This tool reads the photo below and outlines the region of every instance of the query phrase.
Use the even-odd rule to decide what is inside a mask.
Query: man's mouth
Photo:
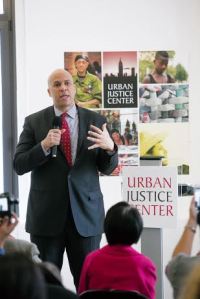
[[[64,94],[59,97],[61,98],[66,98],[70,95]]]

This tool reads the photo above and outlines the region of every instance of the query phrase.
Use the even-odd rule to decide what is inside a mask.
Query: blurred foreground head
[[[7,254],[3,256],[0,256],[0,297],[6,299],[46,299],[46,291],[44,278],[37,264],[36,264],[30,259],[22,253],[14,253],[12,254]]]

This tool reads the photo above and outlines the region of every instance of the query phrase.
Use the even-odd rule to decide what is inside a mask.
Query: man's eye
[[[66,81],[65,84],[67,86],[71,86],[73,83],[70,81]]]
[[[54,87],[59,87],[60,85],[60,83],[56,82],[58,83],[54,83]]]

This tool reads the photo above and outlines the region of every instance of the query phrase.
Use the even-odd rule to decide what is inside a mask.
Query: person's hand
[[[61,129],[50,129],[46,137],[41,142],[42,147],[47,151],[52,147],[55,145],[59,145],[60,143],[61,135],[65,130],[66,129],[59,130]]]
[[[122,170],[122,165],[118,165],[114,170],[111,175],[115,176],[119,176]]]
[[[188,224],[196,227],[197,225],[197,210],[195,202],[195,198],[193,197],[190,204],[189,215],[189,217]]]
[[[18,223],[18,219],[16,214],[14,212],[10,218],[8,216],[2,217],[0,219],[0,247],[2,247],[6,239],[9,235],[14,229]]]
[[[89,150],[97,148],[99,148],[103,149],[107,151],[113,151],[114,149],[114,143],[110,136],[108,131],[106,127],[106,122],[104,125],[103,123],[102,129],[100,129],[97,127],[93,125],[90,126],[91,130],[89,131],[88,132],[89,136],[86,138],[89,140],[93,142],[95,143],[88,148]]]

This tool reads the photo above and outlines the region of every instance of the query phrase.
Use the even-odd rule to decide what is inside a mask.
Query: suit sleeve
[[[105,175],[110,175],[118,165],[118,148],[116,144],[114,142],[114,148],[113,152],[109,152],[102,149],[99,149],[99,151],[97,161],[98,170]],[[102,117],[102,123],[100,126],[101,128],[103,124],[107,122],[105,117]],[[107,125],[107,128],[110,135],[110,132]]]
[[[116,144],[114,144],[114,149],[112,153],[108,152],[104,150],[100,150],[99,155],[97,162],[99,171],[106,175],[107,175],[111,174],[118,165],[118,148]]]
[[[50,157],[46,156],[45,155],[41,145],[41,142],[36,142],[36,140],[33,127],[31,125],[29,118],[27,117],[24,124],[22,133],[21,134],[16,148],[16,152],[14,156],[14,163],[13,161],[15,171],[19,175],[21,175],[30,171],[46,162],[49,158]]]

